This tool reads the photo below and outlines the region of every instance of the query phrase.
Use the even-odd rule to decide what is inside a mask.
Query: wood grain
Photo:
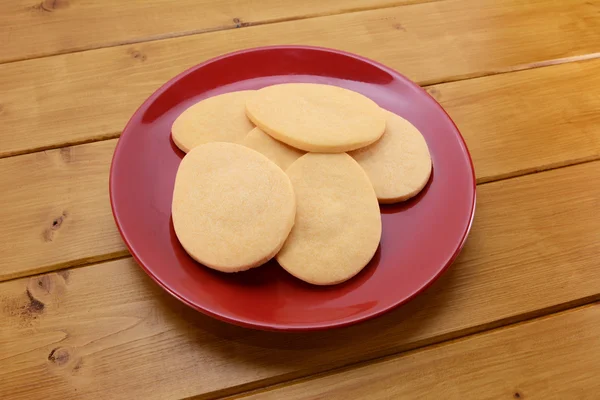
[[[0,62],[4,62],[95,48],[217,30],[237,28],[263,23],[391,6],[419,2],[419,0],[336,0],[331,1],[310,0],[299,2],[292,1],[266,0],[256,3],[240,0],[179,0],[175,2],[167,0],[131,0],[127,1],[109,0],[98,2],[87,0],[2,0],[0,4],[0,41],[3,45]]]
[[[557,62],[600,55],[600,15],[597,11],[599,0],[571,0],[567,1],[535,0],[524,2],[520,0],[451,0],[300,20],[109,48],[0,65],[0,157],[73,144],[117,137],[131,115],[143,100],[168,79],[187,68],[216,55],[247,47],[278,44],[303,44],[327,46],[357,53],[372,58],[400,71],[421,84],[430,84],[515,70]]]
[[[0,218],[3,228],[0,232],[0,278],[5,279],[26,273],[30,274],[85,262],[95,261],[128,254],[118,234],[111,214],[108,193],[108,184],[110,163],[116,140],[111,140],[92,144],[46,151],[23,156],[0,160]]]
[[[479,183],[599,158],[600,154],[600,95],[600,60],[592,60],[456,82],[432,86],[427,89],[443,106],[457,124],[467,143],[473,159]]]
[[[600,390],[600,381],[596,375],[600,365],[600,337],[597,332],[600,321],[600,305],[594,305],[492,332],[390,359],[369,365],[278,389],[242,397],[246,400],[284,399],[288,400],[317,399],[339,400],[352,399],[384,400],[389,399],[478,399],[482,400],[511,399],[590,399],[596,399]]]
[[[287,335],[246,330],[217,322],[192,311],[155,286],[130,259],[0,283],[0,312],[3,323],[0,332],[0,399],[27,399],[50,395],[63,399],[111,398],[174,399],[198,395],[202,398],[212,398],[308,375],[448,339],[591,301],[600,298],[600,270],[596,268],[600,245],[600,220],[590,217],[600,208],[600,186],[589,184],[600,178],[600,162],[593,162],[482,185],[478,190],[478,209],[471,235],[459,259],[432,287],[405,306],[373,321],[346,329],[309,334]]]
[[[483,182],[596,158],[600,157],[600,116],[597,112],[600,106],[600,59],[432,86],[428,89],[450,113],[466,138],[476,168],[477,180]],[[0,160],[0,192],[9,194],[0,198],[0,217],[6,223],[0,233],[0,280],[49,271],[69,265],[77,265],[92,260],[105,260],[125,253],[125,249],[113,221],[108,200],[108,171],[116,140],[110,140],[103,143],[94,143],[8,158]],[[51,227],[54,219],[60,217],[65,209],[71,212],[64,225],[55,229]],[[49,228],[54,240],[45,240],[43,235]],[[71,162],[66,162],[62,155],[71,153]],[[40,165],[36,170],[28,169],[30,165]]]

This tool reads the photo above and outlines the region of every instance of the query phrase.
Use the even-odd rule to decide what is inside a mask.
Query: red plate
[[[454,260],[463,246],[473,218],[475,202],[475,179],[471,159],[459,131],[438,103],[417,85],[393,70],[361,57],[339,51],[311,47],[283,46],[252,49],[234,53],[211,60],[186,71],[164,85],[142,104],[128,123],[116,147],[110,174],[110,197],[115,220],[126,244],[139,265],[157,282],[174,296],[195,309],[222,320],[251,328],[294,331],[323,329],[348,325],[377,316],[407,301],[430,285]],[[344,284],[330,287],[317,287],[306,284],[289,275],[273,261],[257,269],[237,274],[223,274],[197,264],[185,252],[175,236],[171,221],[171,202],[176,172],[183,155],[170,140],[170,127],[178,115],[195,102],[214,95],[240,90],[253,89],[284,82],[311,82],[333,84],[363,93],[381,106],[406,118],[423,133],[431,152],[434,169],[428,186],[413,200],[393,206],[382,206],[383,233],[380,247],[371,263],[357,276]]]

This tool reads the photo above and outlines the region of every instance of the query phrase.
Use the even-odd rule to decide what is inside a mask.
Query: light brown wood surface
[[[600,154],[600,105],[600,60],[571,63],[432,86],[427,89],[443,106],[458,126],[467,143],[474,162],[478,182],[485,182],[599,158]]]
[[[116,228],[111,212],[108,192],[109,170],[116,139],[80,146],[51,150],[0,160],[0,216],[4,229],[0,234],[0,280],[56,269],[128,254]]]
[[[413,3],[428,0],[311,0],[295,2],[283,2],[279,0],[263,0],[256,2],[241,0],[179,0],[175,2],[167,0],[130,0],[126,1],[114,0],[95,1],[85,0],[2,0],[0,4],[0,41],[3,45],[0,62],[4,62],[96,48],[210,31],[236,28],[278,21],[339,13]]]
[[[0,65],[0,127],[0,157],[71,144],[117,137],[131,115],[144,99],[168,79],[187,68],[211,57],[238,49],[263,45],[286,44],[306,44],[332,47],[357,53],[372,58],[400,71],[423,85],[510,71],[582,58],[594,58],[600,55],[600,17],[597,11],[597,0],[571,0],[567,1],[539,0],[524,2],[520,0],[447,0],[435,2],[263,25],[241,29],[222,31],[63,55]]]
[[[600,178],[600,162],[594,162],[482,185],[478,190],[478,210],[470,238],[461,256],[448,272],[428,290],[405,306],[378,319],[346,329],[309,334],[289,335],[253,331],[224,324],[202,316],[172,298],[159,288],[129,259],[0,283],[0,317],[3,321],[0,333],[0,398],[21,399],[37,398],[47,394],[63,399],[110,398],[176,399],[196,395],[211,398],[311,374],[468,334],[600,299],[600,270],[596,267],[600,246],[600,220],[589,217],[600,207],[600,186],[588,183]]]
[[[600,114],[596,112],[600,107],[600,60],[591,60],[437,85],[428,88],[454,119],[464,135],[474,161],[478,181],[483,182],[598,158],[600,154]],[[78,265],[91,260],[104,260],[127,253],[114,223],[108,200],[108,173],[116,139],[101,142],[0,159],[0,191],[8,194],[0,199],[0,218],[6,222],[0,236],[0,280],[53,270],[69,265]],[[69,215],[59,227],[51,225],[66,210]],[[52,240],[46,240],[44,232],[52,232]],[[33,164],[40,168],[28,169]]]
[[[595,399],[600,391],[600,305],[571,309],[600,300],[600,184],[600,53],[600,0],[356,0],[308,1],[178,0],[174,1],[0,0],[0,265],[0,399],[165,399],[234,397],[299,399],[306,398]],[[377,60],[415,80],[443,105],[463,132],[475,163],[478,184],[476,218],[467,243],[457,262],[428,290],[404,306],[370,322],[339,330],[293,335],[253,331],[218,322],[188,308],[161,289],[131,260],[114,224],[108,199],[108,173],[118,136],[133,112],[147,96],[176,74],[211,57],[238,49],[277,44],[304,44],[338,48]]]
[[[409,354],[282,388],[242,397],[246,400],[284,399],[289,400],[314,399],[340,400],[353,399],[377,400],[398,399],[443,399],[447,400],[472,399],[485,400],[508,399],[537,399],[542,400],[561,399],[596,400],[600,391],[600,381],[596,373],[600,367],[600,337],[597,332],[600,321],[600,305],[594,305],[477,336]]]

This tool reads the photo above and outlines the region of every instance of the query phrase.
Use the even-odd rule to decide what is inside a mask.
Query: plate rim
[[[440,278],[454,262],[463,249],[472,227],[476,208],[477,186],[475,170],[471,155],[463,136],[454,121],[437,100],[418,84],[399,72],[369,58],[346,51],[319,46],[301,45],[271,45],[247,48],[223,54],[206,60],[186,69],[165,82],[140,104],[132,114],[120,135],[114,150],[109,172],[109,196],[113,218],[121,237],[137,265],[163,289],[172,296],[193,309],[217,320],[246,328],[266,331],[289,332],[302,332],[319,331],[342,328],[374,319],[395,309],[409,302],[424,291]],[[329,322],[307,323],[300,325],[291,325],[265,322],[257,323],[229,317],[199,306],[181,296],[173,290],[155,274],[142,262],[123,229],[115,209],[114,186],[114,166],[119,154],[122,150],[121,140],[130,128],[134,118],[140,111],[159,97],[177,81],[211,64],[227,58],[265,50],[305,50],[332,53],[352,58],[372,65],[388,73],[401,77],[432,99],[439,111],[443,112],[455,129],[463,148],[470,167],[473,193],[470,203],[470,211],[468,223],[454,252],[443,267],[425,283],[417,288],[409,295],[398,301],[393,302],[380,310],[364,315],[356,317],[350,317],[340,322]]]

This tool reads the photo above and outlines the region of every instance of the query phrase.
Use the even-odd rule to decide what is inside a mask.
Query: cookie
[[[305,153],[302,151],[287,145],[273,138],[258,128],[254,128],[240,143],[261,153],[274,162],[285,171],[291,164]]]
[[[353,277],[366,266],[376,252],[380,241],[382,229],[380,210],[373,187],[366,174],[354,159],[345,153],[337,154],[308,153],[297,160],[286,171],[292,183],[296,196],[297,205],[296,222],[285,244],[276,257],[280,265],[287,271],[296,277],[311,284],[322,285],[330,285],[340,283]]]
[[[175,121],[172,126],[171,135],[174,142],[180,149],[186,153],[196,146],[201,144],[218,141],[223,142],[238,142],[243,139],[254,126],[245,115],[245,102],[254,91],[238,91],[215,96],[203,100],[186,109]]]
[[[379,202],[386,204],[407,200],[420,192],[425,186],[429,180],[432,168],[431,158],[426,141],[418,129],[405,119],[386,110],[386,129],[381,139],[367,147],[349,153],[360,165],[364,169],[372,183]]]
[[[289,178],[278,166],[263,155],[240,144],[213,142],[194,147],[183,159],[177,172],[172,203],[172,219],[175,232],[182,246],[191,257],[208,267],[224,272],[243,271],[260,265],[272,258],[281,248],[294,224],[296,205],[295,195]]]
[[[332,85],[301,83],[291,83],[269,86],[259,90],[249,96],[246,105],[246,113],[255,125],[279,141],[302,150],[312,152],[344,152],[357,149],[368,145],[379,139],[385,130],[385,117],[382,109],[373,101],[359,93]]]

